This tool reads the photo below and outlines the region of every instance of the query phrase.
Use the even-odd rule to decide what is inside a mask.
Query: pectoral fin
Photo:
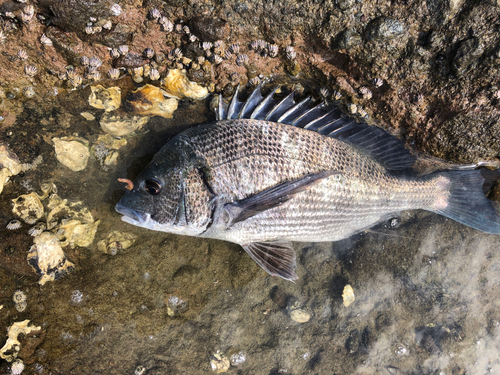
[[[225,204],[224,207],[228,218],[227,225],[228,228],[237,223],[245,220],[259,213],[276,207],[292,198],[297,194],[311,187],[319,182],[323,179],[341,172],[327,171],[307,174],[297,179],[284,182],[247,198],[231,203]]]
[[[242,245],[244,249],[252,258],[258,264],[272,276],[278,276],[284,279],[292,281],[299,279],[295,272],[296,266],[296,256],[290,241],[273,241],[271,242],[259,242]]]

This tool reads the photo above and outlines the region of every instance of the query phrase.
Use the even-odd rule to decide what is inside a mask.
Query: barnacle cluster
[[[25,294],[20,290],[18,290],[14,292],[13,296],[13,300],[15,304],[15,307],[18,312],[22,312],[26,309],[27,305],[27,298]]]

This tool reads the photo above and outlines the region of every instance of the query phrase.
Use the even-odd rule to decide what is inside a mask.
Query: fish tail
[[[471,227],[492,234],[500,234],[500,217],[490,200],[485,195],[492,186],[494,182],[500,180],[500,170],[491,171],[489,170],[471,170],[469,171],[451,171],[439,172],[440,180],[444,189],[444,195],[438,198],[433,206],[430,210]]]

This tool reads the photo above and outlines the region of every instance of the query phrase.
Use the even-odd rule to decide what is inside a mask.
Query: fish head
[[[184,162],[182,153],[174,147],[169,147],[168,143],[153,159],[149,164],[137,177],[133,182],[133,186],[120,200],[115,206],[115,210],[122,215],[122,220],[133,225],[153,230],[175,233],[182,230],[186,223],[183,218],[184,202],[183,176]]]

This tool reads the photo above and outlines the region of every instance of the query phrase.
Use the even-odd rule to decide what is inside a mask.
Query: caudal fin
[[[441,214],[454,220],[479,230],[489,233],[496,234],[500,234],[500,217],[493,206],[491,201],[485,196],[484,189],[485,186],[500,178],[500,171],[475,170],[469,171],[450,171],[438,173],[442,176],[449,180],[448,188],[449,190],[446,207],[432,210],[434,212]]]

